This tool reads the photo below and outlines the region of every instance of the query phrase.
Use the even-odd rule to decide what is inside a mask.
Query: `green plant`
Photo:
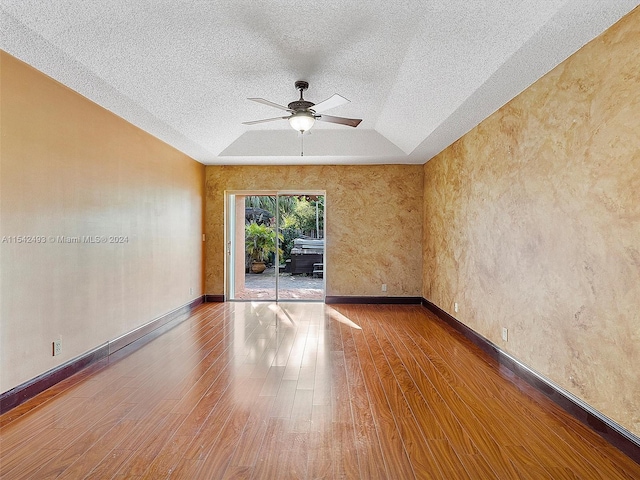
[[[283,237],[283,239],[280,244],[282,251],[280,258],[280,263],[283,264],[289,259],[291,258],[291,250],[294,245],[294,239],[299,237],[299,232],[296,228],[292,227],[285,227],[280,230]]]
[[[263,196],[245,196],[245,206],[248,208],[258,208],[266,210],[271,213],[274,218],[278,209],[280,217],[290,214],[295,207],[297,198],[296,196],[284,195],[279,196],[276,202],[276,196],[272,195],[267,195]]]
[[[264,262],[270,253],[276,253],[276,233],[273,228],[263,224],[259,224],[255,222],[251,222],[245,226],[245,249],[253,261]],[[279,241],[283,240],[282,234],[278,234]]]
[[[320,197],[311,201],[304,197],[296,198],[296,203],[293,211],[285,216],[288,226],[297,228],[301,232],[315,232],[314,235],[319,235],[319,231],[324,229],[324,197]]]

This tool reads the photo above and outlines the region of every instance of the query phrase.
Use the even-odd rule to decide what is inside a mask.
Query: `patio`
[[[278,300],[324,300],[324,282],[323,278],[315,278],[311,276],[299,275],[292,275],[289,273],[280,273],[278,280],[279,293]],[[276,288],[275,267],[270,267],[260,274],[245,273],[245,289],[235,292],[235,299],[240,300],[272,300],[276,298],[275,286]]]

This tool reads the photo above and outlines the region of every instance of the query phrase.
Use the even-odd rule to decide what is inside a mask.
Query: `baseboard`
[[[108,344],[104,344],[90,351],[36,377],[0,395],[0,415],[23,403],[27,400],[94,363],[108,356]]]
[[[205,302],[208,303],[214,303],[225,302],[225,295],[211,295],[209,294],[204,296],[205,298]]]
[[[438,318],[452,327],[498,362],[502,366],[506,367],[518,377],[539,391],[575,418],[587,426],[628,456],[640,465],[640,438],[593,408],[569,392],[525,365],[473,330],[428,300],[422,298],[422,305],[435,314]]]
[[[109,342],[109,355],[110,355],[162,327],[168,324],[174,326],[188,317],[194,308],[203,303],[203,295],[192,301],[165,314]]]
[[[185,305],[163,315],[140,327],[60,365],[0,395],[0,414],[5,413],[72,375],[128,346],[138,348],[144,344],[140,340],[148,340],[156,337],[188,318],[192,309],[203,303],[204,296],[201,296]]]
[[[421,297],[404,297],[382,296],[325,296],[325,304],[421,304]]]

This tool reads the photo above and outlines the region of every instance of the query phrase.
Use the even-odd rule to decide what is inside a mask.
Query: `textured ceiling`
[[[348,164],[371,163],[424,163],[639,4],[629,0],[328,0],[305,2],[286,0],[183,1],[171,0],[0,0],[0,47],[95,102],[205,164],[317,163]],[[319,122],[302,138],[284,121],[247,126],[241,122],[280,116],[287,113],[246,99],[257,96],[285,105],[299,97],[293,82],[305,79],[311,84],[304,98],[317,103],[337,92],[352,102],[326,113],[364,119],[357,129]]]

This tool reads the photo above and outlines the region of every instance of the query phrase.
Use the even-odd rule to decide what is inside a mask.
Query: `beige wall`
[[[188,302],[202,294],[203,274],[202,222],[204,179],[203,166],[3,52],[1,59],[0,236],[43,236],[49,240],[42,244],[1,243],[0,392],[4,392],[66,361]],[[48,236],[127,236],[127,244],[65,244],[53,241]],[[63,354],[53,358],[51,344],[61,334],[63,342]]]
[[[326,190],[326,236],[327,260],[326,281],[327,295],[388,296],[420,296],[421,274],[422,165],[378,165],[372,166],[264,166],[255,167],[207,166],[206,171],[206,202],[205,229],[207,234],[206,251],[206,293],[211,294],[224,294],[224,190]],[[385,295],[381,291],[382,283],[389,285]]]
[[[424,166],[425,184],[423,295],[507,351],[636,434],[640,432],[640,224],[640,8],[565,62]],[[510,328],[508,342],[501,341],[502,326]],[[460,303],[459,313],[454,313],[454,301]]]

